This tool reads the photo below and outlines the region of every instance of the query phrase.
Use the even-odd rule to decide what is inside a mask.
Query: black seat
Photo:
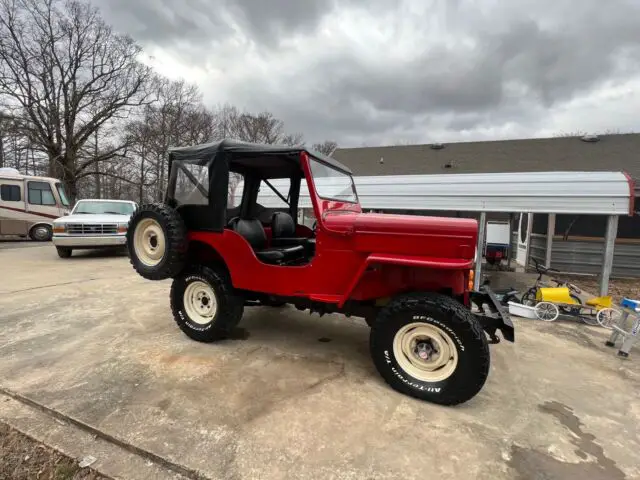
[[[302,237],[296,237],[295,230],[295,224],[292,217],[288,214],[284,212],[275,212],[272,217],[271,227],[272,231],[272,246],[290,246],[301,245],[306,247],[309,239]]]
[[[266,248],[267,242],[267,237],[261,222],[257,219],[245,219],[235,218],[230,223],[231,228],[246,239],[253,249],[256,255],[261,261],[272,264],[287,263],[298,259],[304,256],[304,248],[301,244],[287,247],[280,247]]]

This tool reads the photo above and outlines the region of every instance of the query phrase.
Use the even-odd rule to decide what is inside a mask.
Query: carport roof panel
[[[624,172],[537,172],[531,173],[456,174],[442,175],[370,176],[354,177],[361,204],[366,209],[511,212],[627,215],[633,208],[634,190],[633,183]],[[266,207],[281,206],[272,192],[261,190],[258,202]],[[301,189],[300,207],[311,208],[306,186]],[[272,205],[271,196],[277,204]]]

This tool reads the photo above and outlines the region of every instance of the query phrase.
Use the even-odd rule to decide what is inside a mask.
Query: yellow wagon
[[[554,321],[560,316],[562,309],[562,314],[573,317],[591,325],[596,325],[606,323],[606,318],[619,316],[619,312],[611,307],[613,303],[611,296],[603,296],[590,298],[583,305],[570,295],[570,289],[566,287],[554,287],[544,288],[537,289],[536,297],[535,314],[538,319],[549,322]]]

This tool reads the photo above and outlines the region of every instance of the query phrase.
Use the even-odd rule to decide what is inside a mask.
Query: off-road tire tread
[[[151,280],[162,280],[176,276],[184,269],[187,259],[188,242],[187,237],[187,229],[181,216],[174,208],[162,203],[142,204],[131,217],[127,232],[127,245],[130,262],[136,272],[146,279]],[[163,221],[161,225],[165,231],[166,237],[166,248],[165,255],[168,255],[161,268],[148,268],[138,261],[134,251],[134,243],[133,239],[135,227],[140,220],[147,216],[148,212],[152,212],[161,217]]]
[[[486,335],[480,324],[472,313],[463,305],[452,298],[442,294],[415,292],[401,295],[393,299],[381,310],[373,323],[370,338],[370,345],[371,355],[378,370],[387,384],[393,388],[413,397],[448,406],[463,403],[477,394],[482,388],[488,375],[490,367],[490,351]],[[402,312],[413,308],[416,306],[422,306],[439,309],[445,313],[456,327],[466,329],[478,343],[480,347],[480,351],[475,360],[479,365],[481,375],[476,378],[472,378],[464,384],[464,392],[458,391],[448,395],[432,396],[425,398],[419,395],[421,392],[403,383],[387,368],[383,368],[377,362],[383,362],[383,356],[378,353],[382,350],[377,344],[378,337],[377,332],[381,325]]]
[[[178,327],[188,336],[192,339],[200,342],[209,343],[227,338],[230,333],[239,324],[244,312],[244,302],[242,298],[234,294],[234,290],[227,272],[220,268],[192,264],[181,273],[172,283],[170,293],[170,307]],[[192,275],[199,275],[205,278],[214,287],[218,303],[218,312],[215,325],[209,330],[200,332],[191,329],[181,321],[179,316],[180,306],[176,301],[175,287],[179,278],[191,276]]]

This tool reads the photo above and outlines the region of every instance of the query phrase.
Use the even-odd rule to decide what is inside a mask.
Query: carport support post
[[[552,250],[553,238],[555,234],[555,227],[556,213],[548,213],[548,221],[546,241],[545,260],[545,265],[547,268],[551,268],[551,260]]]
[[[614,254],[615,240],[617,236],[618,224],[618,215],[610,215],[608,218],[606,232],[603,265],[600,278],[600,296],[606,296],[608,293],[609,283],[609,279],[612,271]]]
[[[474,284],[473,286],[475,291],[479,290],[481,282],[481,270],[484,251],[484,247],[486,232],[486,212],[481,212],[479,222],[479,226],[477,242],[477,250],[475,263],[474,280]]]
[[[513,254],[513,226],[514,214],[509,212],[509,247],[507,250],[507,270],[509,271],[511,270],[511,266]],[[517,243],[516,246],[517,249]]]

